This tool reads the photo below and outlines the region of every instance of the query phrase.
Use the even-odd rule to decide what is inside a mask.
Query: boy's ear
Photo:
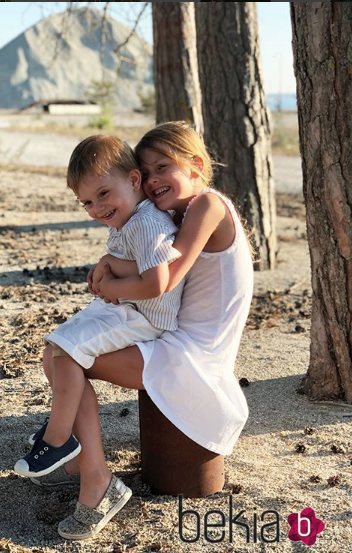
[[[142,179],[141,172],[137,169],[135,169],[130,171],[129,177],[131,181],[133,189],[136,190],[136,191],[141,189],[141,185]]]
[[[192,161],[191,159],[192,166],[193,166],[198,170],[193,172],[191,168],[191,178],[197,178],[199,177],[199,173],[202,173],[204,164],[202,158],[198,156],[193,156]]]

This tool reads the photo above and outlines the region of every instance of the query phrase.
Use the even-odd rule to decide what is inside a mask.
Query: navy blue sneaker
[[[29,436],[28,440],[29,444],[33,446],[35,442],[36,441],[44,436],[47,426],[49,419],[47,416],[42,426],[34,433]]]
[[[54,447],[48,444],[43,439],[38,439],[34,444],[30,452],[23,458],[17,461],[13,470],[18,474],[29,477],[38,477],[43,476],[52,472],[59,467],[75,457],[81,452],[81,446],[77,439],[72,434],[65,444],[59,447]]]

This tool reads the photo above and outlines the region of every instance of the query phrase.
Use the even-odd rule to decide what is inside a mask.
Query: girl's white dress
[[[175,331],[166,331],[157,340],[137,343],[144,360],[143,384],[150,397],[164,415],[187,436],[205,448],[223,455],[230,455],[248,416],[248,409],[245,397],[234,373],[235,362],[243,330],[248,316],[253,290],[253,266],[246,236],[238,215],[229,199],[213,189],[205,189],[203,193],[215,193],[222,199],[232,214],[236,229],[236,238],[229,248],[221,252],[212,253],[202,252],[187,275],[178,318],[179,328]]]

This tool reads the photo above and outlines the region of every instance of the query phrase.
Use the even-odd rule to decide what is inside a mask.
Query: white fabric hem
[[[160,402],[160,398],[155,397],[152,390],[143,379],[143,383],[144,387],[148,394],[151,399],[166,418],[173,424],[182,432],[189,438],[196,443],[201,446],[208,450],[221,455],[231,455],[235,446],[226,447],[213,442],[207,441],[202,437],[189,430],[189,428],[185,427],[184,423],[175,416],[169,413],[166,405],[165,405]]]
[[[57,336],[50,337],[50,340],[46,337],[44,338],[45,342],[54,345],[58,345],[62,349],[75,361],[85,369],[91,368],[95,361],[95,357],[84,354],[81,351],[77,350],[76,346],[66,340],[61,336],[57,335]]]
[[[226,447],[210,441],[207,441],[202,437],[186,428],[183,422],[178,419],[175,415],[169,413],[166,405],[161,402],[159,398],[154,395],[152,388],[150,388],[144,378],[146,368],[152,356],[154,349],[154,342],[137,342],[136,345],[139,348],[143,358],[144,364],[142,376],[142,380],[144,388],[153,402],[166,418],[188,437],[196,443],[208,450],[221,455],[231,455],[234,449],[235,443],[232,446]]]
[[[149,362],[154,350],[154,340],[146,342],[136,342],[135,344],[139,349],[143,358],[144,365],[143,368],[143,372],[142,376],[143,378],[144,371]]]

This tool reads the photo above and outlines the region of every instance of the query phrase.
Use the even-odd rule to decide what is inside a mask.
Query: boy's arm
[[[164,262],[155,267],[149,269],[138,275],[132,275],[121,278],[116,278],[110,269],[109,263],[104,265],[103,276],[98,285],[99,290],[98,294],[107,300],[113,302],[120,298],[131,300],[149,299],[157,297],[165,291],[169,281],[169,267],[168,263]]]
[[[169,283],[165,291],[169,291],[176,287],[191,268],[210,238],[226,215],[226,209],[222,201],[213,194],[202,194],[193,201],[188,210],[184,221],[175,239],[174,246],[181,254],[181,257],[172,262],[169,266]]]
[[[138,275],[138,268],[136,262],[118,258],[110,254],[107,254],[102,257],[94,267],[90,269],[87,277],[89,290],[96,295],[99,283],[103,275],[103,268],[106,263],[108,263],[111,271],[115,277],[120,278],[129,276]]]
[[[222,201],[213,194],[202,194],[194,200],[188,210],[187,215],[175,239],[173,246],[182,255],[170,264],[164,263],[146,271],[139,276],[128,276],[122,279],[115,279],[108,267],[104,269],[103,285],[101,289],[103,297],[114,302],[117,298],[136,299],[147,299],[156,297],[164,292],[174,289],[186,275],[200,254],[210,238],[226,215],[226,208]]]
[[[138,268],[136,263],[133,259],[132,261],[119,258],[114,256],[115,255],[107,254],[100,259],[99,263],[105,264],[107,262],[111,268],[111,272],[118,278],[122,278],[130,276],[138,276]]]

